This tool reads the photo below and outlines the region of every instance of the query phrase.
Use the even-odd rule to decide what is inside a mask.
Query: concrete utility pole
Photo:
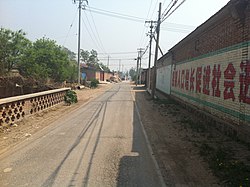
[[[138,56],[139,60],[138,58],[139,62],[139,84],[141,84],[141,62],[142,52],[146,49],[142,48],[137,49],[138,51]]]
[[[121,63],[121,59],[119,59],[119,73],[120,71]]]
[[[145,23],[150,23],[150,30],[149,34],[150,38],[149,53],[149,58],[148,67],[147,82],[147,86],[149,90],[150,88],[150,81],[151,65],[151,56],[152,46],[153,30],[153,24],[158,22],[156,21],[152,21],[153,20],[149,21],[145,21]]]
[[[136,87],[138,84],[138,74],[139,60],[139,53],[138,51],[138,56],[136,60],[137,60],[137,64],[136,75]]]
[[[154,68],[153,72],[154,70],[153,81],[152,88],[152,92],[151,96],[153,100],[154,99],[156,87],[156,72],[157,74],[156,68],[158,56],[158,52],[159,40],[160,32],[161,16],[161,3],[159,3],[159,11],[157,24],[156,31],[157,36],[156,40],[155,55],[154,64]]]
[[[73,0],[73,2],[75,5],[77,1],[79,2],[79,7],[78,5],[79,13],[79,21],[78,36],[78,62],[77,60],[78,64],[78,79],[77,79],[78,81],[77,82],[79,86],[80,84],[81,75],[80,70],[80,47],[81,31],[81,9],[85,7],[85,5],[83,5],[83,2],[86,1],[87,5],[88,3],[88,1],[86,0],[77,0]]]
[[[109,69],[109,64],[110,56],[108,54],[108,59],[107,66]]]

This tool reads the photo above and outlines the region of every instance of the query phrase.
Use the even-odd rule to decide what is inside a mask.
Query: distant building
[[[101,81],[105,81],[110,79],[111,76],[113,76],[113,74],[114,73],[105,71],[100,67],[98,68],[89,66],[85,64],[81,64],[81,72],[85,78],[85,80],[90,81],[88,80],[95,79]]]

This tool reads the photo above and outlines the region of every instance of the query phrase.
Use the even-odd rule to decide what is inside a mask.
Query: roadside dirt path
[[[148,136],[157,161],[159,165],[167,186],[205,186],[209,187],[214,186],[250,186],[250,144],[238,140],[233,137],[228,136],[219,131],[211,124],[207,124],[194,113],[190,113],[172,99],[164,97],[157,100],[152,100],[150,96],[143,87],[134,87],[134,92],[136,100],[141,116],[142,121]]]
[[[136,101],[141,115],[142,122],[144,126],[146,131],[154,153],[164,178],[167,186],[219,186],[217,178],[213,176],[206,163],[202,159],[199,155],[199,149],[192,144],[191,142],[187,141],[188,134],[193,132],[186,131],[181,128],[180,123],[179,117],[175,112],[185,112],[178,109],[172,108],[173,112],[171,113],[169,108],[169,114],[165,113],[164,115],[162,112],[165,105],[155,104],[151,99],[148,93],[142,88],[134,88]]]

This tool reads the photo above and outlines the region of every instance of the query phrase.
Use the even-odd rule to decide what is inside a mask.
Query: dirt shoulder
[[[0,132],[0,154],[4,153],[6,151],[17,144],[21,142],[50,125],[51,123],[60,118],[60,116],[66,115],[70,112],[76,109],[90,100],[97,97],[111,87],[111,84],[100,84],[97,88],[93,89],[88,89],[88,88],[80,90],[76,90],[76,91],[78,98],[78,103],[74,104],[70,106],[64,104],[60,104],[54,107],[50,108],[46,110],[29,117],[28,118],[16,123],[14,126],[4,130],[3,132]]]
[[[134,91],[141,118],[157,161],[159,165],[167,186],[249,186],[250,170],[250,146],[235,140],[225,135],[213,127],[212,124],[206,124],[194,114],[187,111],[175,101],[165,97],[157,100],[152,100],[144,88],[134,87]]]

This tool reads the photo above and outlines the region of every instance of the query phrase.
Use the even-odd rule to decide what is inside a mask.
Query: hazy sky
[[[162,11],[164,11],[172,0],[89,0],[88,6],[82,12],[82,33],[81,48],[87,50],[95,49],[99,54],[99,59],[105,64],[107,64],[107,57],[110,56],[110,69],[117,70],[119,65],[119,59],[121,59],[121,70],[129,70],[130,67],[136,67],[136,61],[132,59],[137,58],[137,48],[146,48],[150,40],[146,35],[150,28],[143,22],[146,20],[156,20],[158,12],[159,2],[163,3]],[[72,0],[0,0],[0,27],[16,30],[21,29],[27,33],[27,37],[33,41],[44,36],[57,41],[58,45],[62,45],[77,53],[78,12],[77,5],[72,3]],[[229,0],[186,0],[169,18],[162,23],[160,37],[160,46],[165,53],[198,26],[209,18],[229,2]],[[134,20],[117,18],[120,14],[132,16]],[[146,53],[142,62],[142,67],[147,67],[148,57]],[[114,11],[113,16],[103,15]]]

